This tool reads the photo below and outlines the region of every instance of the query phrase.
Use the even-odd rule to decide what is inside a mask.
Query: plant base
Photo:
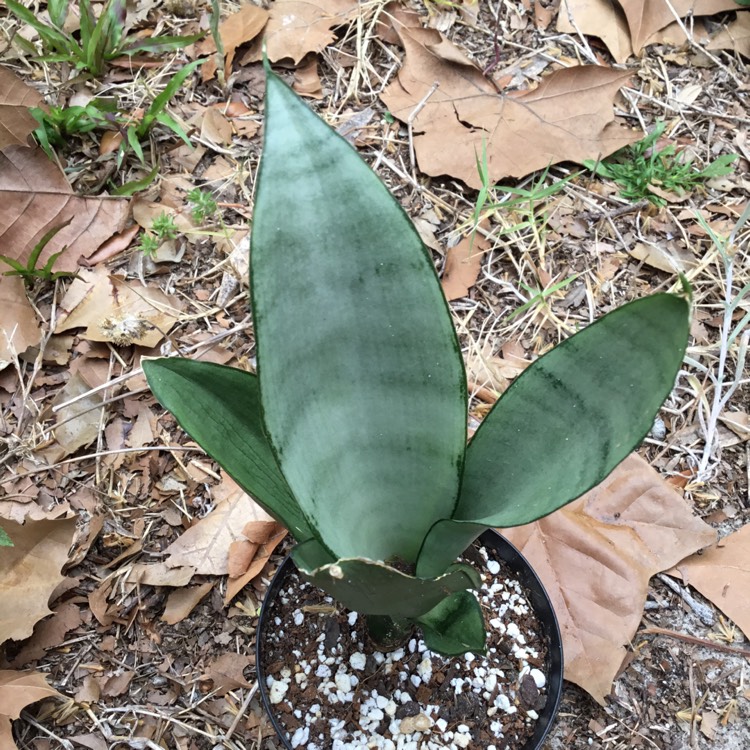
[[[410,747],[419,750],[436,747],[477,749],[494,747],[530,750],[540,747],[555,715],[562,684],[562,659],[559,631],[543,589],[523,558],[495,532],[482,536],[483,545],[466,555],[486,579],[479,595],[488,620],[488,655],[466,655],[452,659],[428,652],[416,632],[404,647],[391,652],[379,651],[366,634],[365,618],[337,608],[330,598],[302,580],[288,559],[273,580],[262,611],[258,634],[257,666],[261,695],[273,723],[285,747],[312,750]],[[510,559],[515,571],[504,561]]]

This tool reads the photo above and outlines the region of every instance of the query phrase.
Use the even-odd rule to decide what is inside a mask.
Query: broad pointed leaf
[[[476,525],[509,527],[528,523],[553,512],[598,484],[639,444],[653,424],[654,416],[671,390],[685,353],[689,324],[689,303],[684,298],[667,294],[657,294],[622,306],[579,332],[533,363],[505,392],[480,427],[468,447],[460,498],[454,520],[436,524],[424,545],[418,565],[419,575],[438,575],[476,536]]]
[[[284,474],[305,515],[314,521],[324,545],[342,558],[360,556],[376,560],[402,559],[413,563],[423,538],[436,518],[452,516],[465,447],[465,377],[455,334],[430,256],[403,210],[353,149],[310,110],[279,78],[268,72],[265,134],[252,231],[251,276],[264,421]]]
[[[246,371],[210,363],[177,358],[143,360],[142,366],[150,387],[161,404],[172,413],[183,428],[214,459],[269,513],[288,528],[296,539],[303,541],[314,536],[314,532],[293,497],[282,475],[262,427],[258,381],[256,376]]]
[[[314,584],[325,591],[346,607],[363,615],[387,615],[393,618],[416,618],[430,611],[449,595],[457,591],[478,587],[481,583],[478,573],[468,565],[456,564],[440,577],[427,579],[411,576],[381,562],[362,558],[341,559],[313,570],[306,570],[301,565],[301,560],[295,555],[295,561],[304,575]]]
[[[467,652],[481,653],[485,652],[486,636],[483,614],[479,603],[475,595],[468,591],[459,591],[446,598],[431,610],[416,619],[421,626],[425,643],[430,650],[448,656],[458,655]]]

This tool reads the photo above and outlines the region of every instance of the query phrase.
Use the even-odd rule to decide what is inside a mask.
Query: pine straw
[[[256,612],[269,570],[226,613],[217,590],[184,621],[172,626],[159,621],[165,591],[148,586],[124,586],[132,562],[160,560],[160,552],[181,530],[164,523],[160,483],[177,472],[187,489],[169,497],[185,523],[210,511],[214,471],[168,418],[158,443],[113,465],[117,452],[107,448],[105,426],[137,398],[154,404],[143,387],[130,392],[121,385],[139,371],[133,348],[99,347],[108,359],[111,379],[106,387],[96,446],[48,468],[36,456],[51,441],[51,402],[60,385],[60,368],[43,361],[44,342],[34,362],[17,361],[15,377],[3,373],[3,385],[16,391],[2,412],[5,482],[24,475],[44,489],[53,504],[84,488],[95,494],[106,517],[105,531],[90,553],[69,574],[81,577],[78,590],[84,596],[109,576],[122,606],[121,618],[109,627],[78,629],[37,663],[60,691],[71,697],[83,688],[84,676],[134,671],[133,681],[119,695],[44,705],[41,712],[25,712],[18,726],[20,748],[75,747],[68,738],[94,732],[111,746],[225,748],[275,747],[258,705],[251,668],[245,672],[250,687],[237,687],[220,698],[204,675],[209,662],[224,652],[252,653]],[[478,231],[489,242],[479,278],[469,296],[451,304],[465,357],[479,365],[473,369],[471,413],[480,418],[505,386],[491,366],[506,342],[518,342],[529,360],[611,308],[652,291],[679,289],[677,278],[633,259],[627,252],[637,241],[692,249],[699,262],[687,272],[697,310],[709,318],[720,317],[729,298],[750,281],[749,225],[736,236],[732,288],[727,294],[727,263],[710,239],[696,234],[692,212],[723,205],[736,220],[748,196],[697,190],[684,202],[656,212],[646,203],[630,204],[611,187],[583,172],[536,209],[527,227],[513,229],[525,217],[517,210],[492,210]],[[638,636],[607,708],[601,708],[576,687],[567,686],[562,713],[549,744],[553,748],[679,748],[683,739],[699,748],[698,715],[709,708],[729,723],[724,748],[748,746],[747,730],[732,717],[747,715],[746,665],[736,657],[693,644],[688,647],[663,635]],[[199,331],[210,334],[203,347],[225,346],[240,363],[253,365],[254,347],[243,286],[222,306],[215,302],[227,278],[227,261],[221,238],[247,226],[259,153],[259,138],[218,148],[204,142],[208,152],[190,174],[177,163],[171,133],[155,130],[151,144],[161,159],[161,178],[178,176],[213,191],[221,204],[223,229],[196,236],[182,261],[160,276],[132,250],[107,265],[168,289],[186,303],[185,312],[169,336],[166,348],[189,352]],[[360,149],[413,218],[430,217],[443,250],[434,254],[441,270],[445,252],[471,225],[477,194],[451,178],[433,179],[420,174],[412,156],[409,128],[383,125],[384,108],[377,96],[397,74],[401,54],[373,36],[385,2],[362,3],[362,17],[319,56],[323,87],[332,96],[312,105],[335,127],[370,106],[374,112]],[[642,451],[666,477],[686,476],[685,496],[724,533],[740,526],[749,509],[747,444],[721,450],[709,425],[715,388],[738,384],[728,406],[747,410],[750,390],[747,373],[739,371],[741,338],[727,346],[714,322],[704,325],[706,339],[691,345],[686,366],[662,414],[671,424],[667,439],[648,438]],[[634,74],[617,103],[617,116],[646,133],[658,119],[667,119],[669,136],[694,140],[698,164],[709,163],[719,151],[734,151],[732,128],[748,124],[738,83],[747,80],[747,64],[721,51],[710,55],[689,45],[682,52],[650,46],[640,60],[629,62]],[[484,67],[509,68],[523,61],[598,62],[590,40],[553,32],[515,31],[508,26],[509,5],[486,3],[476,29],[456,21],[449,34]],[[722,633],[703,624],[672,591],[655,578],[643,623],[680,631],[705,642]],[[66,155],[72,181],[78,190],[96,192],[113,176],[120,184],[144,173],[132,157],[118,173],[88,139]],[[118,75],[96,93],[115,95],[134,109],[153,98],[180,64]],[[52,101],[70,93],[59,68],[26,60],[17,68]],[[178,116],[188,104],[227,101],[217,83],[183,88],[169,110]],[[53,321],[65,282],[35,298],[43,317]],[[218,153],[236,167],[230,175],[206,182],[200,176]],[[693,83],[704,87],[698,105],[678,102],[673,93]],[[515,315],[534,293],[574,276],[570,283]],[[173,703],[159,706],[148,695],[173,685],[180,689]],[[552,167],[540,187],[571,176],[570,167]],[[138,538],[144,550],[109,567],[110,562]],[[171,3],[170,10],[205,12],[205,6]],[[133,478],[145,476],[149,483],[132,491]],[[526,188],[540,179],[534,175],[515,184]],[[447,12],[441,3],[430,2],[431,13]],[[720,383],[717,375],[722,358],[727,363]],[[506,196],[495,191],[489,202],[501,202]],[[158,183],[145,195],[158,200]],[[197,482],[196,467],[208,469]],[[573,235],[563,227],[575,219]]]

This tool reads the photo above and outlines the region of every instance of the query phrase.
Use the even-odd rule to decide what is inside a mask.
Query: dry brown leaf
[[[256,577],[260,574],[274,550],[287,534],[287,530],[279,524],[275,524],[276,529],[274,533],[268,540],[256,550],[252,562],[244,573],[238,577],[230,578],[227,583],[227,589],[224,600],[224,604],[228,605],[241,590]]]
[[[651,576],[672,566],[690,554],[712,543],[716,537],[714,530],[694,515],[688,504],[642,459],[633,453],[602,484],[573,503],[535,523],[502,531],[531,563],[547,589],[560,622],[565,653],[565,678],[581,686],[602,704],[623,661],[627,647],[640,623]]]
[[[37,106],[43,98],[37,91],[28,86],[7,67],[0,66],[0,150],[12,145],[29,146],[29,136],[38,125],[37,121],[29,112],[29,108]]]
[[[694,555],[676,564],[676,571],[684,581],[712,602],[740,628],[746,637],[750,637],[750,598],[747,593],[750,589],[750,525],[746,525],[737,531],[720,540],[716,545],[698,555]]]
[[[10,670],[0,670],[0,749],[9,750],[16,747],[13,739],[11,721],[19,718],[21,712],[26,706],[43,699],[53,697],[63,698],[56,690],[47,684],[45,676],[38,672],[21,672]]]
[[[168,624],[175,624],[187,618],[193,610],[215,585],[215,581],[210,581],[200,585],[177,589],[169,594],[164,612],[161,619]]]
[[[268,58],[272,63],[284,59],[292,59],[296,66],[309,52],[319,53],[335,39],[334,28],[344,25],[355,17],[359,9],[359,4],[354,0],[316,0],[312,2],[301,0],[277,0],[270,6],[270,13],[264,34]],[[241,60],[241,64],[256,62],[261,59],[260,45],[256,44]]]
[[[68,553],[74,538],[76,523],[74,519],[28,521],[23,525],[0,518],[0,526],[12,540],[14,547],[0,547],[0,644],[8,640],[22,640],[31,636],[35,623],[52,613],[47,604],[51,594],[64,578],[60,571],[68,559]]]
[[[196,572],[194,568],[188,566],[184,567],[169,567],[164,563],[149,564],[145,563],[138,563],[133,565],[127,577],[127,582],[134,584],[139,583],[154,586],[167,586],[179,588],[188,584]]]
[[[477,233],[472,237],[467,237],[447,250],[441,283],[446,299],[450,301],[464,297],[475,283],[480,272],[483,254],[488,248],[490,244],[483,235]]]
[[[295,92],[302,96],[315,99],[323,99],[323,91],[318,69],[318,62],[315,57],[311,57],[307,63],[297,68],[294,72],[293,88]]]
[[[100,688],[102,696],[115,697],[121,695],[127,691],[132,681],[135,676],[135,672],[131,671],[124,671],[100,680]]]
[[[713,36],[711,38],[707,45],[708,50],[730,50],[747,58],[750,58],[750,11],[737,12],[737,17]]]
[[[219,34],[223,44],[225,57],[225,79],[229,78],[236,51],[238,47],[255,39],[265,26],[269,15],[268,11],[254,5],[247,3],[219,24]],[[213,56],[201,66],[201,73],[203,81],[208,81],[216,75],[217,64],[214,55],[216,48],[214,40],[209,36],[196,47],[200,56],[209,55]]]
[[[21,355],[28,347],[38,345],[41,339],[41,330],[34,310],[27,297],[24,283],[21,277],[0,275],[0,308],[3,312],[2,319],[0,323],[0,371],[13,362],[14,355]],[[0,269],[0,274],[7,270],[7,266]]]
[[[624,63],[633,53],[627,20],[619,4],[610,0],[562,0],[557,20],[556,29],[561,32],[573,34],[582,33],[600,38],[607,47],[617,63]]]
[[[216,145],[223,146],[231,144],[232,140],[232,126],[226,117],[216,108],[211,107],[206,109],[202,117],[201,130],[201,138]]]
[[[625,250],[633,257],[652,267],[671,274],[680,273],[685,273],[695,265],[696,261],[690,250],[677,243],[667,248],[659,244],[647,244],[639,242]]]
[[[728,10],[737,10],[736,0],[668,0],[619,0],[627,19],[633,51],[637,53],[647,44],[652,36],[676,20],[672,8],[681,19],[689,15],[695,17],[712,15]]]
[[[100,391],[89,395],[59,410],[56,416],[57,426],[54,431],[55,438],[62,450],[54,459],[59,460],[64,456],[70,455],[80,448],[90,445],[98,436],[101,417],[100,410],[96,407],[100,406],[104,398]],[[91,385],[85,381],[80,373],[75,373],[53,400],[53,404],[57,405],[87,393],[91,390]]]
[[[204,518],[200,520],[185,532],[164,551],[170,556],[165,560],[169,567],[188,566],[194,568],[196,573],[206,575],[224,575],[228,573],[228,557],[231,543],[244,538],[243,531],[246,524],[251,521],[272,521],[271,517],[263,510],[231,480],[224,479],[223,484],[233,486],[231,491],[225,499],[217,503],[216,507]]]
[[[100,341],[123,345],[135,344],[149,348],[156,347],[179,317],[178,300],[153,287],[145,287],[138,281],[126,281],[116,276],[110,276],[104,267],[91,270],[83,270],[69,288],[60,305],[60,313],[55,332],[65,331],[79,327],[87,328],[81,336],[91,341]]]
[[[719,415],[719,419],[733,432],[743,441],[750,439],[750,414],[740,411],[724,411]]]
[[[418,12],[415,9],[407,8],[400,2],[394,1],[386,4],[379,16],[375,28],[375,35],[388,44],[401,44],[401,40],[396,29],[402,26],[413,28],[419,28],[422,26],[421,19]]]
[[[16,668],[20,668],[32,661],[38,660],[44,656],[47,650],[60,645],[63,641],[67,633],[81,625],[82,619],[79,607],[74,602],[66,602],[57,607],[51,617],[39,623],[34,629],[33,635],[24,644],[22,648],[9,664]]]
[[[91,256],[104,241],[122,229],[128,213],[128,201],[122,198],[84,197],[75,195],[63,172],[46,155],[42,149],[10,146],[0,153],[0,203],[3,207],[3,218],[0,227],[0,242],[4,249],[3,253],[25,264],[32,249],[46,233],[71,218],[70,224],[63,228],[49,241],[39,257],[37,267],[43,266],[52,254],[67,248],[56,261],[53,270],[70,272],[78,270],[78,258]]]
[[[211,680],[217,695],[222,696],[231,690],[241,687],[251,687],[244,677],[243,670],[253,662],[252,658],[246,655],[235,653],[225,653],[212,662],[200,679],[205,680]]]
[[[581,66],[558,70],[543,79],[536,89],[512,96],[498,94],[482,73],[460,50],[432,29],[400,29],[407,56],[397,80],[389,86],[381,97],[391,113],[406,123],[413,112],[414,143],[420,170],[432,176],[451,175],[478,189],[482,183],[476,168],[476,156],[486,148],[490,180],[495,182],[506,176],[520,177],[559,162],[601,158],[637,140],[640,135],[615,124],[612,102],[617,92],[629,77],[629,73],[598,66]]]

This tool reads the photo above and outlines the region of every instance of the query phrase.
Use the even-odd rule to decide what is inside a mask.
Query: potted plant
[[[500,398],[467,446],[467,385],[457,336],[430,256],[404,211],[354,150],[307,107],[267,66],[264,144],[257,184],[251,239],[251,287],[259,373],[177,358],[148,359],[143,366],[153,393],[187,431],[260,505],[288,528],[297,543],[290,555],[308,587],[300,594],[281,592],[302,617],[329,605],[305,604],[314,585],[353,614],[346,619],[381,655],[390,651],[477,656],[486,650],[488,621],[499,620],[475,592],[489,577],[478,572],[472,543],[489,528],[524,524],[551,513],[599,483],[646,435],[679,370],[688,337],[689,301],[681,295],[655,294],[615,309],[533,362]],[[284,742],[309,747],[432,747],[440,721],[433,710],[406,739],[395,737],[404,712],[384,713],[371,740],[348,744],[334,722],[328,740],[304,733],[304,720],[287,707],[291,722],[302,726]],[[306,684],[308,675],[291,642],[289,663],[260,687],[284,696],[284,685]],[[328,674],[335,703],[352,687],[353,701],[361,700],[354,680]],[[453,726],[450,740],[433,746],[465,747],[466,733]],[[393,697],[377,695],[370,713],[379,717]],[[367,675],[365,662],[357,656],[347,669]],[[500,622],[500,646],[509,633]],[[519,680],[532,674],[533,657]],[[464,678],[454,697],[467,692]],[[282,629],[278,615],[271,626]]]

